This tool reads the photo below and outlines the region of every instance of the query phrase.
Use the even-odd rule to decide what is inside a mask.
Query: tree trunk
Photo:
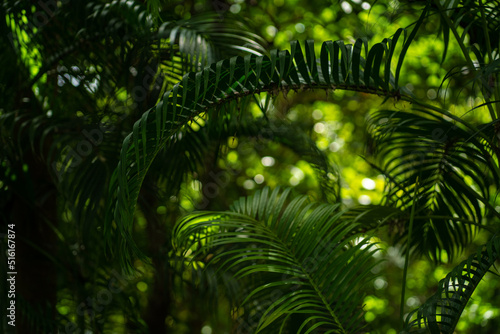
[[[57,221],[57,209],[56,202],[57,194],[55,188],[50,182],[44,168],[37,164],[32,156],[28,156],[28,176],[23,183],[29,186],[23,187],[26,192],[24,194],[14,193],[10,206],[11,214],[9,218],[15,224],[16,258],[16,295],[17,314],[16,325],[17,333],[47,333],[56,331],[55,324],[57,285],[57,273],[55,265],[48,257],[56,257],[57,247],[57,238],[49,223],[56,225]],[[22,305],[22,300],[26,301],[26,305]]]
[[[151,257],[154,273],[153,283],[149,290],[148,305],[145,313],[143,317],[148,327],[150,333],[168,333],[168,328],[165,321],[171,310],[171,301],[172,275],[169,269],[168,260],[169,243],[167,243],[168,237],[167,229],[156,212],[157,206],[159,205],[157,197],[151,189],[144,190],[151,187],[144,186],[141,192],[141,207],[147,222],[146,230],[148,239],[148,251]]]

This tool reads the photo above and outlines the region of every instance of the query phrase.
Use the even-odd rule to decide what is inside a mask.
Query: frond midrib
[[[309,283],[313,288],[319,298],[334,321],[336,326],[338,326],[342,333],[347,333],[344,328],[342,324],[328,302],[327,303],[326,297],[321,291],[319,287],[309,273],[301,264],[301,263],[297,258],[293,248],[288,245],[276,234],[274,230],[268,227],[264,222],[260,220],[256,220],[256,222],[260,223],[264,229],[266,229],[269,235],[272,235],[276,242],[280,244],[281,247],[289,252],[288,255],[294,260],[296,265],[301,271],[307,279]]]

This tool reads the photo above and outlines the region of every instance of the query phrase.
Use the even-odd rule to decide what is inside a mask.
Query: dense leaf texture
[[[490,154],[496,148],[488,136],[468,123],[446,112],[442,113],[416,108],[412,112],[383,110],[375,113],[370,120],[369,125],[371,134],[374,138],[382,166],[382,170],[389,179],[386,197],[387,203],[408,212],[413,202],[413,190],[419,178],[415,231],[419,238],[413,238],[411,248],[415,247],[420,253],[427,254],[436,259],[440,259],[442,249],[452,258],[457,250],[467,245],[473,235],[472,225],[466,222],[481,224],[485,206],[488,202],[491,185],[499,183],[499,173],[496,159]],[[402,236],[406,237],[407,233],[406,228]]]
[[[271,192],[266,187],[262,192],[258,191],[252,196],[235,201],[231,211],[216,213],[199,212],[190,214],[177,224],[174,230],[174,242],[182,249],[190,248],[194,254],[192,260],[212,258],[208,265],[216,265],[219,270],[232,272],[247,284],[248,290],[244,303],[249,300],[259,301],[259,306],[265,308],[256,327],[247,321],[242,324],[248,331],[277,333],[277,328],[285,328],[286,322],[301,319],[296,333],[309,333],[315,330],[324,333],[341,333],[356,332],[362,323],[362,311],[361,306],[363,294],[360,289],[373,275],[370,270],[374,264],[371,260],[372,253],[376,251],[376,247],[358,234],[351,234],[357,225],[339,221],[338,205],[309,203],[306,196],[297,197],[289,203],[287,197],[289,190],[282,192],[277,189]],[[251,313],[252,305],[245,310]]]
[[[28,208],[31,216],[24,221],[14,218],[14,223],[27,224],[26,231],[55,230],[58,240],[47,241],[54,251],[46,252],[36,246],[44,243],[49,233],[40,233],[44,237],[19,232],[19,240],[33,239],[28,258],[47,258],[58,265],[58,303],[62,300],[82,301],[89,296],[95,295],[95,289],[107,279],[102,271],[115,267],[112,259],[103,257],[107,244],[102,235],[109,181],[118,161],[121,144],[137,118],[157,102],[159,96],[180,80],[186,71],[198,69],[222,58],[245,53],[259,54],[264,52],[258,37],[248,32],[248,28],[228,15],[223,22],[217,15],[194,16],[188,20],[180,20],[173,10],[162,16],[162,26],[154,25],[143,1],[50,1],[28,2],[5,0],[0,8],[2,18],[1,63],[2,81],[0,99],[0,173],[10,177],[0,180],[0,200],[2,221],[16,211],[8,204],[14,193],[22,199],[24,211]],[[29,331],[21,326],[20,331],[47,333],[55,331],[55,326],[63,326],[69,318],[56,312],[56,290],[41,283],[40,293],[53,294],[54,300],[38,309],[30,299],[24,299],[23,284],[21,280],[18,284],[19,322],[33,325]],[[107,319],[108,315],[123,314],[128,323],[135,323],[137,332],[145,332],[143,318],[136,307],[132,307],[127,295],[122,294],[98,313],[107,321],[84,322],[86,314],[80,311],[72,321],[78,322],[79,330],[91,329],[95,332],[116,331],[116,323]],[[154,206],[150,200],[153,181],[139,197],[139,208],[145,213],[144,203]],[[57,197],[52,214],[47,214],[47,199],[57,190]],[[155,255],[168,264],[168,257],[157,251]],[[45,222],[38,228],[35,222],[39,214]],[[48,272],[55,272],[54,268],[40,264]],[[169,305],[168,294],[164,294],[164,305]],[[162,171],[159,167],[152,176],[156,177]],[[25,272],[25,286],[31,275]],[[155,223],[148,215],[149,227]],[[54,323],[55,313],[59,324]]]
[[[386,39],[369,49],[363,40],[358,40],[354,46],[345,44],[341,41],[322,43],[320,58],[316,58],[313,41],[306,41],[304,52],[298,42],[292,42],[290,52],[273,50],[270,57],[249,55],[245,57],[236,57],[213,64],[199,72],[186,74],[182,80],[163,96],[162,100],[153,108],[144,113],[140,120],[135,123],[133,131],[124,141],[119,164],[111,181],[110,190],[117,195],[115,204],[111,206],[108,218],[108,233],[111,232],[111,220],[115,220],[122,239],[121,250],[125,260],[130,251],[138,253],[130,234],[135,206],[141,185],[152,161],[170,140],[174,140],[177,132],[195,116],[204,111],[217,109],[222,105],[226,106],[240,102],[245,104],[248,98],[257,93],[264,92],[276,92],[308,88],[323,89],[340,89],[360,91],[388,96],[399,96],[398,84],[391,73],[391,61],[397,42],[404,30],[399,29],[393,39]],[[404,55],[404,51],[399,57],[396,73],[399,73]],[[414,35],[413,32],[403,45],[403,51],[407,46]],[[366,59],[361,56],[363,45],[367,54]]]

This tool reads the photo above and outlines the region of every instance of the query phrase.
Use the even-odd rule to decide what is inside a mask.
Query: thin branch
[[[419,180],[417,176],[415,186],[413,200],[412,207],[411,211],[407,243],[408,244],[405,258],[405,262],[403,275],[402,286],[401,296],[400,315],[401,327],[405,326],[404,325],[404,312],[405,296],[406,282],[408,269],[409,259],[409,255],[411,247],[411,240],[413,224],[415,216],[415,208],[417,200],[416,200],[418,189],[418,184]]]

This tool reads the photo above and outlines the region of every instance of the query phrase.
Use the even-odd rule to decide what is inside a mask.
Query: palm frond
[[[452,120],[432,111],[414,108],[413,113],[401,111],[380,111],[374,114],[369,123],[370,131],[375,140],[382,165],[381,169],[389,179],[386,199],[389,204],[408,212],[413,200],[412,191],[419,177],[419,194],[415,222],[415,233],[421,237],[414,239],[410,247],[437,260],[441,258],[440,250],[445,250],[451,258],[471,240],[475,226],[480,226],[484,213],[484,206],[488,206],[488,202],[491,185],[498,184],[500,175],[496,159],[493,153],[495,146],[483,133],[459,118]],[[407,231],[397,237],[404,239]]]
[[[343,333],[354,332],[361,327],[361,317],[363,313],[361,306],[363,295],[359,288],[372,279],[373,275],[370,270],[375,263],[370,260],[377,248],[361,235],[351,233],[356,225],[339,222],[339,205],[308,203],[307,197],[301,196],[288,202],[289,189],[281,192],[278,188],[271,192],[266,188],[246,198],[241,198],[233,204],[230,212],[195,212],[182,219],[174,228],[173,237],[177,249],[183,250],[191,261],[204,266],[203,258],[212,258],[206,265],[215,267],[222,272],[233,272],[236,278],[244,281],[249,289],[243,304],[264,299],[264,304],[259,306],[265,308],[254,332],[268,332],[272,325],[285,326],[285,322],[303,314],[307,316],[300,322],[297,333],[309,333],[316,329],[326,333]],[[273,301],[269,294],[280,295]]]
[[[182,80],[182,76],[188,72],[198,71],[207,66],[221,59],[242,54],[250,54],[261,55],[266,53],[264,46],[264,40],[251,32],[247,26],[228,16],[222,22],[217,14],[203,14],[187,20],[171,20],[161,24],[156,34],[152,38],[152,45],[153,51],[161,60],[161,68],[169,85],[166,88],[171,89],[174,84]]]
[[[448,333],[453,333],[456,326],[465,307],[471,298],[474,291],[490,268],[500,256],[500,238],[496,234],[488,243],[483,246],[474,254],[454,268],[446,277],[439,282],[438,291],[431,297],[418,309],[412,312],[407,316],[403,333],[418,332],[429,332],[433,334]]]
[[[492,120],[497,119],[500,113],[498,101],[500,100],[500,92],[494,83],[498,81],[498,77],[499,69],[497,57],[500,38],[500,2],[497,0],[487,0],[483,1],[469,0],[464,0],[460,1],[434,1],[435,8],[441,20],[441,28],[443,32],[444,42],[443,63],[445,58],[449,43],[450,32],[453,35],[465,58],[468,70],[475,72],[474,85],[477,85],[486,101],[485,105],[488,109]],[[496,102],[495,108],[491,103],[490,98],[492,97]],[[471,56],[470,51],[477,57],[475,61]],[[466,46],[467,39],[470,47]],[[460,73],[455,70],[455,74]],[[451,76],[450,72],[447,77]]]
[[[130,232],[133,220],[133,213],[141,185],[151,163],[161,149],[174,137],[176,132],[195,116],[236,100],[246,101],[248,97],[261,92],[275,92],[309,88],[318,89],[338,89],[358,91],[386,96],[400,96],[397,80],[405,52],[400,54],[395,79],[391,72],[391,62],[398,39],[404,30],[400,29],[395,35],[393,40],[387,39],[368,50],[366,60],[360,56],[364,44],[362,40],[356,42],[355,48],[340,41],[322,43],[320,58],[316,58],[313,41],[305,42],[305,53],[298,42],[292,42],[290,51],[273,50],[270,57],[249,55],[244,57],[236,57],[213,64],[199,72],[186,74],[182,80],[163,96],[162,100],[153,108],[144,113],[134,126],[134,130],[124,141],[121,153],[121,160],[115,172],[110,189],[116,196],[109,209],[107,234],[112,233],[111,224],[114,219],[119,233],[123,238],[122,249],[125,261],[129,261],[132,254],[138,251],[134,247]],[[414,36],[413,32],[405,41],[403,49],[407,48]]]

